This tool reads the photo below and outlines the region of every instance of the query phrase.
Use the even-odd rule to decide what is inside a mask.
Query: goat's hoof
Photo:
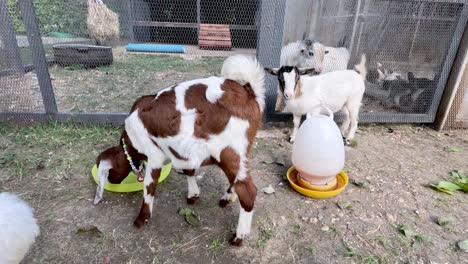
[[[187,198],[187,204],[188,204],[192,205],[197,203],[199,199],[199,198],[198,196],[194,196],[194,197]]]
[[[98,205],[101,200],[101,198],[95,198],[94,203],[94,205]]]
[[[234,234],[234,235],[230,240],[230,244],[234,246],[241,247],[243,243],[243,239],[236,237],[236,234]]]
[[[229,200],[221,199],[220,198],[218,205],[222,208],[228,207],[227,206],[230,202]]]
[[[139,228],[139,229],[143,227],[148,220],[142,219],[139,217],[134,221],[134,225],[138,228]]]
[[[351,145],[351,141],[348,139],[344,137],[343,136],[343,141],[345,146],[350,146]]]

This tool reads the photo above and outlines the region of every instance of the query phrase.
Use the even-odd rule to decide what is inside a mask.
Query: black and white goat
[[[304,40],[300,40],[290,43],[286,45],[281,49],[280,60],[280,66],[295,66],[303,68],[307,65],[311,64],[313,54],[313,50],[312,52],[314,42],[308,38]],[[281,94],[280,88],[278,86],[277,91],[277,96],[275,108],[276,111],[281,111],[284,107],[284,103]]]
[[[344,137],[349,140],[353,139],[358,126],[358,116],[362,98],[365,90],[365,86],[364,82],[366,75],[366,69],[365,65],[366,59],[365,55],[362,55],[360,64],[354,66],[356,70],[351,70],[337,71],[311,76],[309,74],[317,73],[314,68],[306,69],[301,69],[297,67],[285,66],[276,69],[268,68],[264,68],[267,72],[278,77],[279,85],[287,107],[293,114],[294,128],[289,141],[294,142],[295,138],[300,122],[301,116],[308,113],[317,114],[320,112],[320,106],[328,108],[334,112],[342,111],[344,114],[344,120],[341,126],[341,131]]]
[[[345,38],[339,43],[337,47],[326,46],[319,42],[308,39],[291,43],[282,48],[280,60],[280,67],[285,66],[295,66],[299,68],[314,68],[316,73],[324,73],[336,71],[346,70],[348,66],[350,55],[348,49],[344,45]],[[281,92],[278,86],[275,110],[280,111],[284,110],[284,104]]]

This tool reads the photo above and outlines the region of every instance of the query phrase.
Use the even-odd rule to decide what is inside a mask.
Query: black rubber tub
[[[94,67],[112,64],[113,60],[112,48],[105,46],[98,46],[82,44],[53,44],[54,55],[54,59],[56,63],[62,66],[66,66],[79,64],[88,67]]]

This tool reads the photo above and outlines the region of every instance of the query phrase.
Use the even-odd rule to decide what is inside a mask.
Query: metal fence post
[[[280,63],[280,54],[282,46],[284,19],[286,4],[287,0],[261,0],[260,25],[258,33],[257,50],[257,57],[262,66],[267,67],[279,67]],[[266,109],[263,118],[263,122],[268,122],[275,111],[275,104],[277,89],[277,80],[270,75],[268,73],[265,79],[266,95]]]
[[[20,73],[24,73],[23,63],[22,62],[16,38],[16,34],[9,14],[7,5],[5,0],[0,0],[0,38],[1,38],[6,51],[8,53],[11,55],[12,62],[14,71]]]
[[[35,68],[40,88],[46,114],[57,114],[57,106],[47,64],[45,53],[43,46],[38,24],[39,24],[32,1],[33,0],[19,0],[20,7],[26,31],[29,44],[31,48],[33,61]]]

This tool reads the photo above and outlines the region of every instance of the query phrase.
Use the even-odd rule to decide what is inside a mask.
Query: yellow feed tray
[[[144,182],[138,182],[137,177],[133,172],[130,172],[128,176],[119,184],[113,184],[107,181],[104,186],[105,190],[113,192],[134,192],[143,190],[144,186]],[[158,182],[159,184],[166,179],[170,172],[172,167],[171,163],[163,166]],[[95,182],[98,183],[98,170],[96,164],[93,167],[91,172]]]
[[[342,192],[345,188],[348,183],[348,177],[346,173],[342,171],[336,176],[337,184],[335,188],[331,190],[312,190],[304,188],[299,185],[298,175],[298,171],[292,166],[287,172],[287,176],[288,180],[293,188],[298,192],[308,197],[320,199],[328,198],[336,196]]]

